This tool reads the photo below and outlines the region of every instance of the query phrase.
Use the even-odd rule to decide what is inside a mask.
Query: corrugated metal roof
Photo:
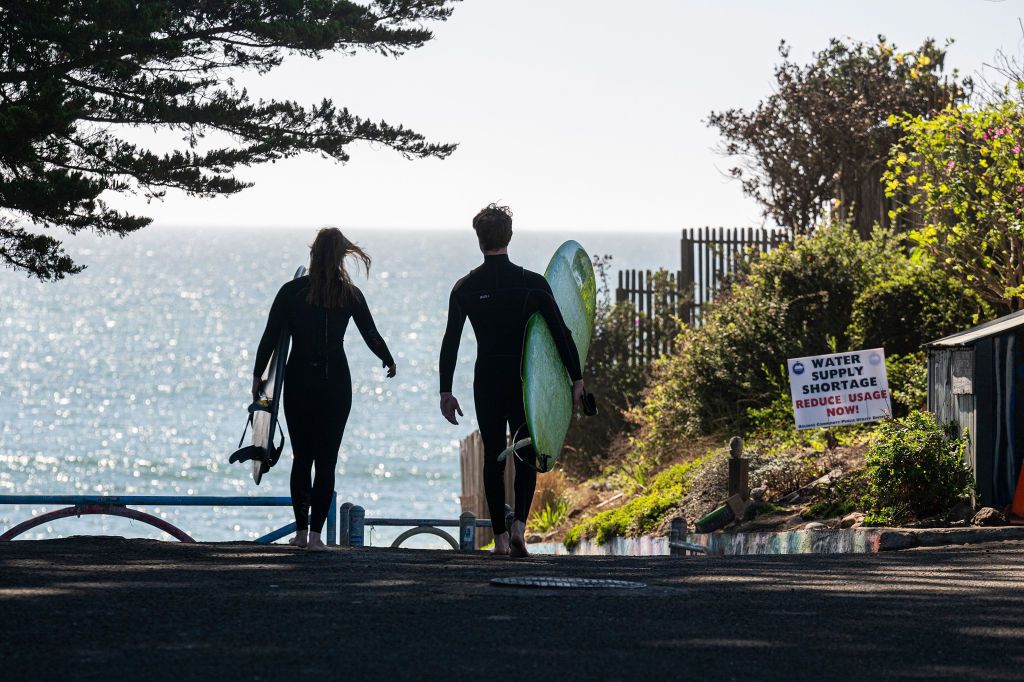
[[[1000,334],[1024,325],[1024,310],[1011,314],[982,324],[970,329],[925,344],[925,348],[936,348],[966,345],[983,338]]]

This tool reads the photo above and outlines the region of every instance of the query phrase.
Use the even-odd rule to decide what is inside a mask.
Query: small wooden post
[[[743,449],[743,439],[737,436],[732,438],[730,442],[729,479],[729,496],[739,495],[743,501],[748,500],[750,491],[749,486],[749,460],[742,457]]]

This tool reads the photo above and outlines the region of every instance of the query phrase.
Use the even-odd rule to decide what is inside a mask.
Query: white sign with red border
[[[882,420],[891,416],[892,410],[886,372],[884,349],[878,348],[850,352],[798,358],[788,360],[789,377],[795,422],[798,429],[821,428]]]

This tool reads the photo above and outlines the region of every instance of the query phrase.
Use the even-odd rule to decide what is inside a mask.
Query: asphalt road
[[[787,679],[1024,679],[1024,543],[853,556],[800,556],[701,558],[548,557],[517,561],[436,551],[370,549],[311,554],[285,547],[236,543],[189,545],[112,537],[0,543],[0,680],[101,680],[498,679],[538,680]],[[504,588],[489,584],[491,577],[562,576],[643,581],[646,589],[594,591]]]

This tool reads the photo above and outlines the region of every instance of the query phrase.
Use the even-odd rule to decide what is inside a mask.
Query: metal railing
[[[192,537],[166,520],[129,507],[180,506],[194,506],[226,507],[231,506],[252,507],[257,506],[272,507],[277,506],[292,507],[291,497],[260,497],[176,496],[154,496],[144,495],[122,496],[90,495],[0,495],[0,505],[71,505],[36,516],[12,527],[0,536],[0,541],[8,541],[37,526],[62,518],[95,514],[118,516],[140,521],[156,527],[183,542],[196,542]],[[332,495],[326,526],[326,544],[336,544],[337,536],[336,493]],[[293,522],[254,540],[262,544],[271,543],[295,531],[296,527]]]
[[[402,533],[392,542],[391,547],[396,548],[413,536],[424,534],[434,535],[446,541],[454,550],[462,552],[474,552],[476,528],[491,528],[490,520],[477,519],[472,512],[463,512],[457,520],[392,518],[367,518],[363,507],[346,502],[339,509],[340,546],[363,547],[365,543],[365,528],[370,527],[404,527],[409,529]],[[457,540],[440,528],[459,528]]]
[[[15,525],[0,535],[0,542],[9,541],[35,527],[64,518],[95,514],[116,516],[137,520],[152,526],[183,542],[196,542],[189,534],[166,520],[132,507],[180,506],[235,507],[273,506],[292,507],[291,497],[152,496],[148,495],[114,496],[104,495],[0,495],[0,505],[59,505],[63,508],[40,514]],[[465,512],[455,520],[438,519],[366,518],[364,508],[347,502],[338,507],[336,492],[332,497],[326,524],[326,544],[363,548],[365,527],[389,527],[408,528],[392,542],[391,547],[398,547],[411,537],[422,534],[434,535],[444,540],[456,551],[473,552],[476,528],[491,528],[491,520],[477,520],[473,513]],[[271,543],[293,533],[297,527],[293,522],[258,538],[255,542],[263,544]],[[457,540],[441,528],[459,528]]]

